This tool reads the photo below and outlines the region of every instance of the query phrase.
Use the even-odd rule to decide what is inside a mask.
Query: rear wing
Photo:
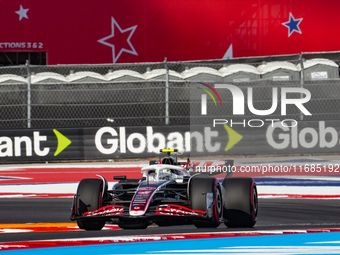
[[[171,156],[171,153],[177,153],[180,151],[177,149],[160,149],[161,154],[162,153],[166,153],[166,155],[162,160],[160,155],[158,162],[157,160],[153,160],[149,161],[149,165],[161,164],[178,165],[183,165],[183,162],[178,162],[177,160],[177,156],[175,157]]]
[[[175,157],[171,156],[171,153],[175,153],[178,152],[178,149],[160,149],[160,152],[167,154],[163,159],[159,158],[159,160],[153,160],[149,161],[149,165],[158,165],[163,164],[170,165],[179,166],[183,168],[188,172],[189,172],[191,176],[196,175],[205,175],[212,176],[223,175],[225,179],[231,177],[234,171],[234,160],[228,159],[229,160],[220,161],[216,166],[212,163],[217,161],[191,161],[188,157],[186,161],[177,161],[177,156]]]

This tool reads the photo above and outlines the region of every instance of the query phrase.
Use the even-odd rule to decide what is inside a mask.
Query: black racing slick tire
[[[223,185],[225,189],[225,205],[223,215],[225,222],[226,227],[253,227],[256,223],[257,216],[258,212],[258,201],[256,185],[252,178],[229,178],[224,180]]]
[[[223,210],[223,204],[221,191],[218,182],[215,178],[207,177],[195,177],[190,180],[190,200],[192,209],[201,211],[206,212],[209,206],[208,214],[203,217],[202,216],[202,220],[196,220],[193,222],[196,227],[201,228],[208,227],[215,228],[220,225],[220,219],[222,218]],[[213,202],[209,205],[207,202],[208,201],[207,196],[212,196],[209,201]]]
[[[76,211],[77,215],[82,215],[87,212],[96,210],[102,207],[102,201],[103,181],[100,179],[82,179],[78,186],[76,198]],[[105,226],[105,221],[101,220],[94,220],[80,219],[76,221],[79,227],[80,228],[86,230],[100,230]]]

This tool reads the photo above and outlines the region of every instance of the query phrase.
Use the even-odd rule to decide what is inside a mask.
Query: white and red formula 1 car
[[[150,161],[150,165],[141,169],[143,175],[142,179],[126,179],[126,176],[114,176],[114,180],[118,181],[112,189],[108,189],[108,181],[100,175],[98,179],[85,179],[81,180],[74,198],[71,220],[76,220],[80,228],[87,230],[101,230],[107,221],[118,223],[119,227],[126,229],[146,228],[153,223],[162,226],[184,224],[193,224],[197,227],[218,227],[223,221],[227,227],[251,227],[255,226],[258,210],[258,202],[256,184],[252,178],[233,178],[228,174],[220,180],[207,173],[197,172],[188,158],[187,162],[178,162],[176,157],[171,156],[171,152],[178,152],[173,149],[163,149],[167,154],[161,161]],[[225,161],[225,165],[229,167],[234,161]]]

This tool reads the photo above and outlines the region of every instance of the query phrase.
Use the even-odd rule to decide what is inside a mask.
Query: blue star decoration
[[[291,12],[289,15],[289,21],[281,24],[285,26],[289,29],[288,32],[288,37],[290,37],[293,32],[297,32],[301,34],[302,34],[301,29],[300,31],[299,25],[303,19],[304,18],[296,19],[294,18]]]

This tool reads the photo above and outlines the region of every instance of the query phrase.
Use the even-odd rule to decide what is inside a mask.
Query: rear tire
[[[228,227],[253,227],[256,222],[258,211],[258,201],[256,185],[252,178],[229,178],[224,180],[223,184],[225,188],[225,206],[223,216],[225,220],[225,225]]]
[[[76,209],[77,215],[82,215],[87,212],[96,210],[102,207],[102,197],[103,181],[100,179],[82,179],[78,186],[77,193],[77,199],[76,203],[77,207]],[[82,219],[77,221],[77,225],[78,223],[79,228],[86,230],[101,230],[105,224],[105,220],[90,220]]]
[[[212,198],[213,204],[211,214],[206,219],[202,218],[202,220],[198,221],[194,221],[194,225],[198,228],[208,227],[217,228],[220,224],[220,218],[222,217],[223,209],[223,204],[221,191],[218,186],[218,182],[215,178],[205,177],[193,177],[190,182],[190,197],[192,209],[195,210],[206,211],[209,205],[207,205],[207,195],[208,193],[212,194]]]

